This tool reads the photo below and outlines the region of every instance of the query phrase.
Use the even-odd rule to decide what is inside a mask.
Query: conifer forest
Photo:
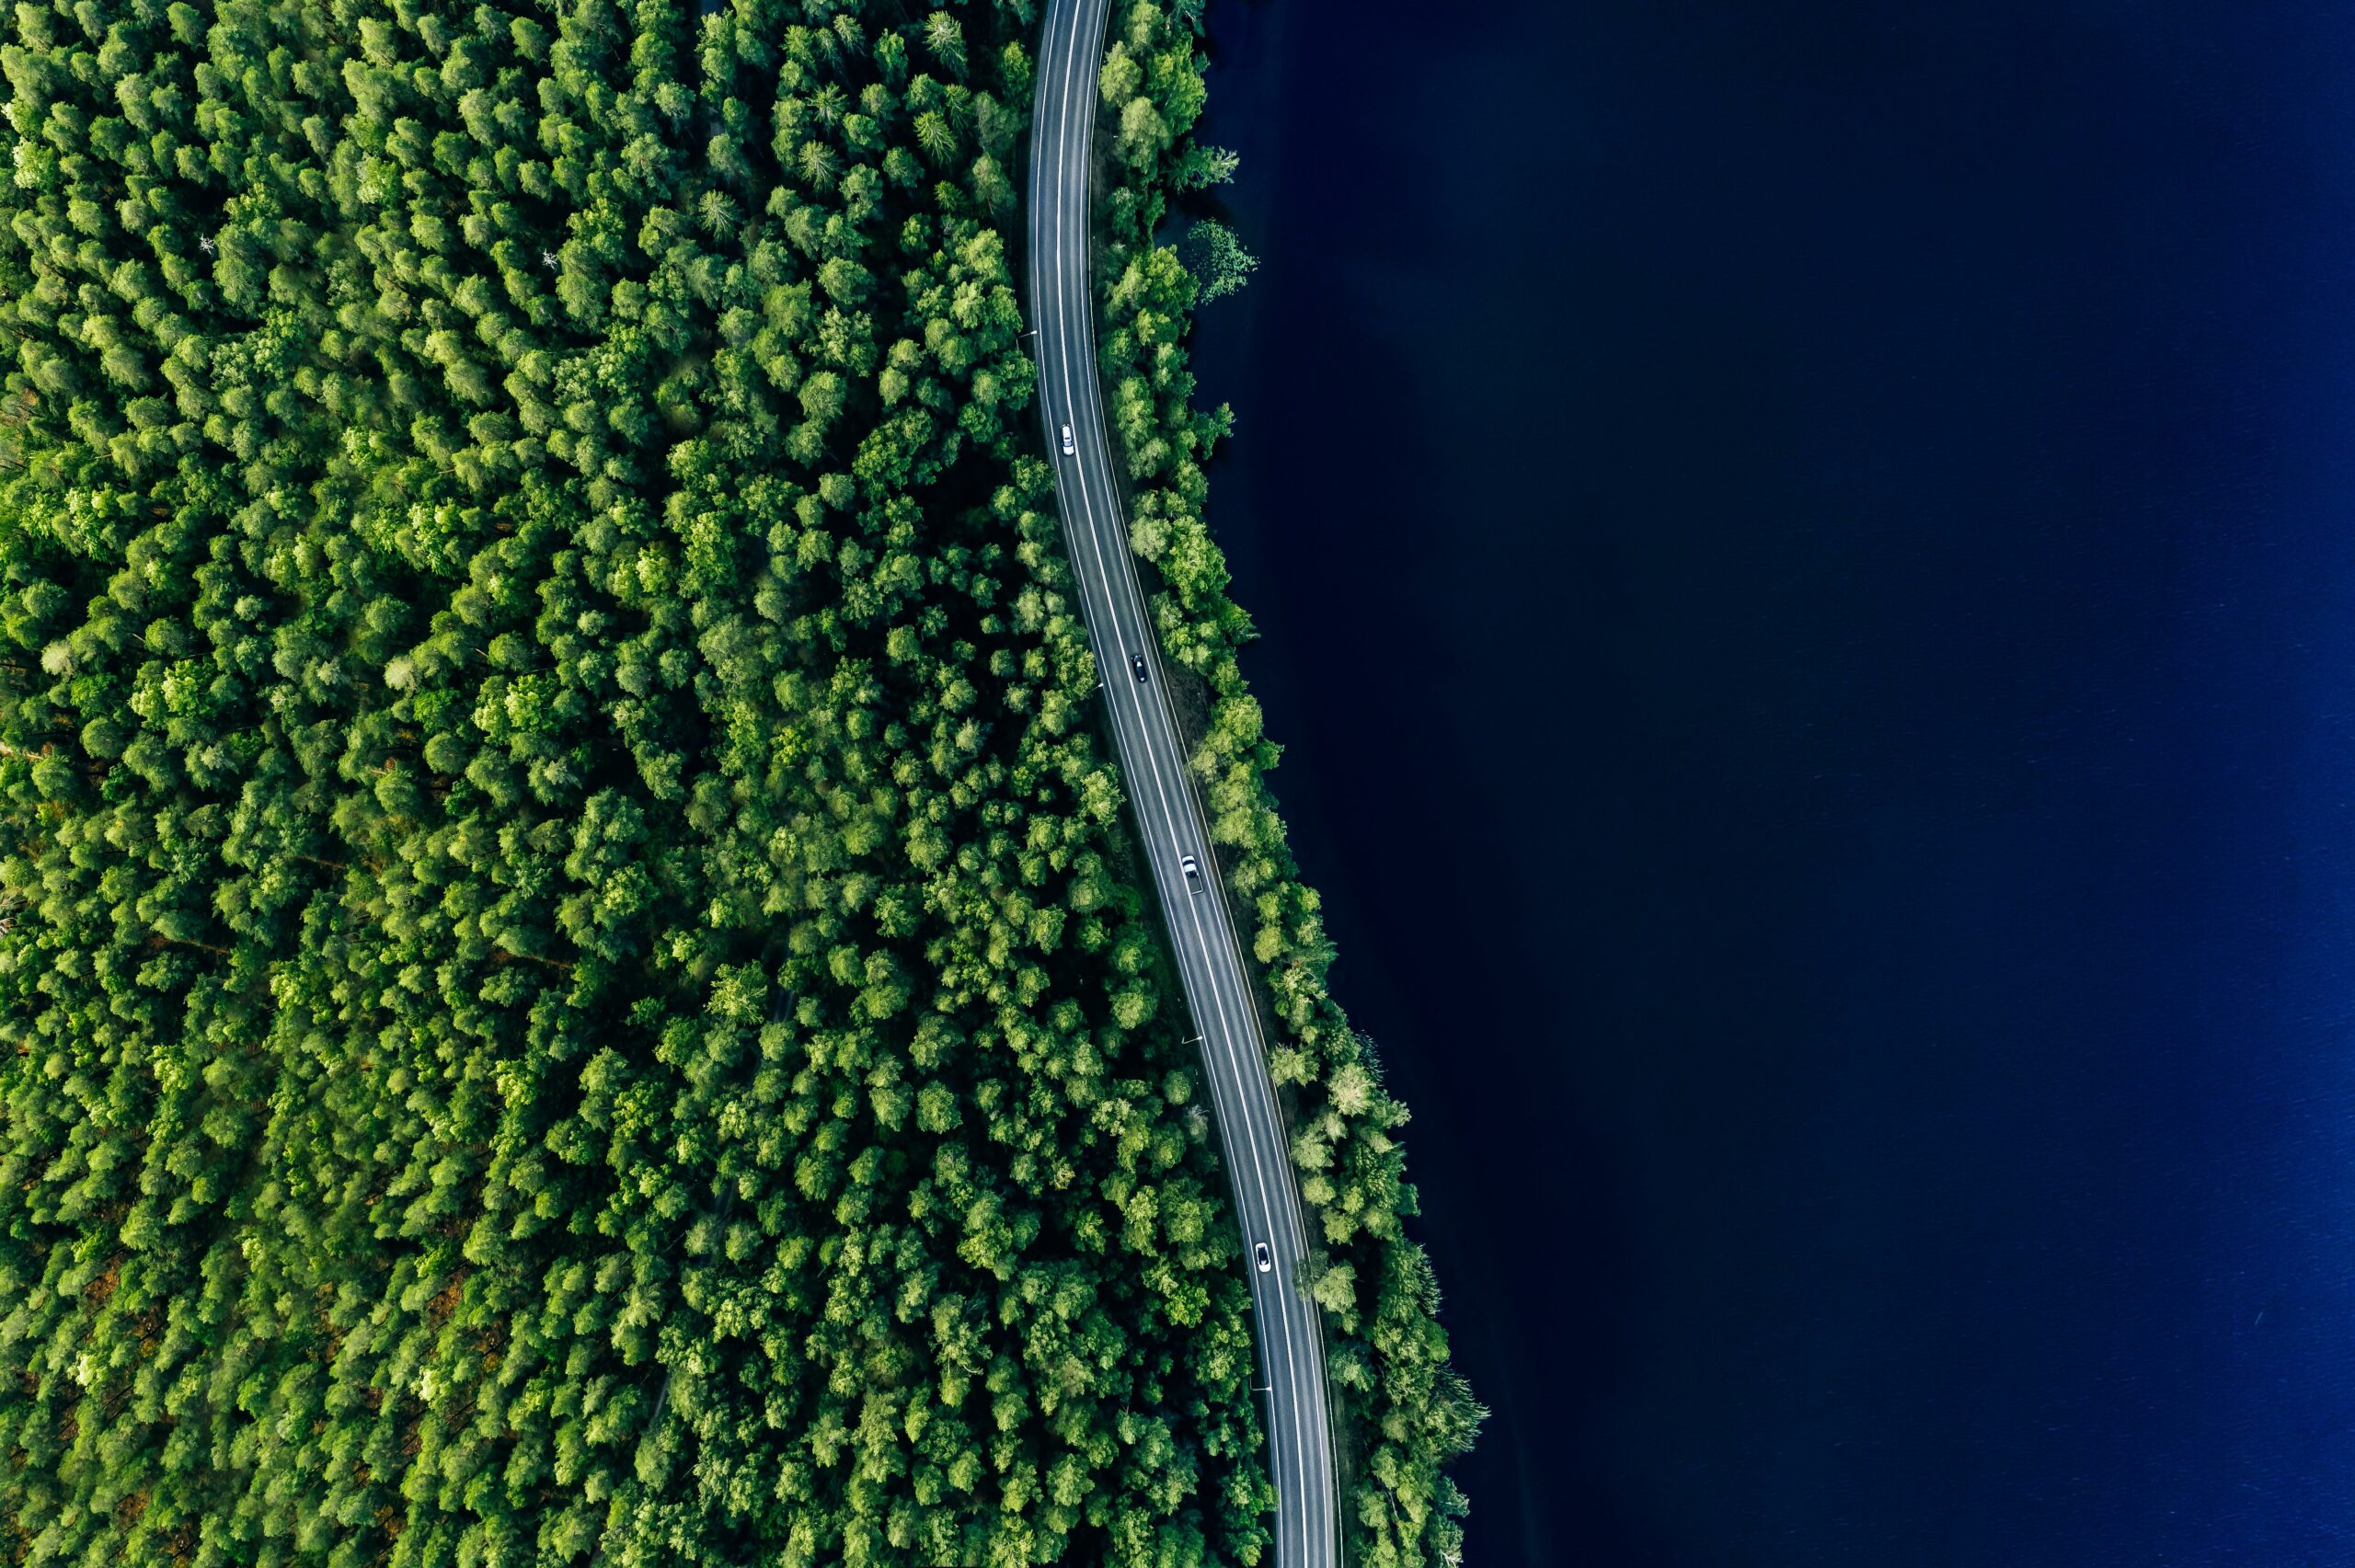
[[[219,1565],[1259,1563],[1269,1539],[1246,1264],[1184,1013],[1094,704],[1098,675],[1069,584],[1017,281],[1037,9],[1030,0],[22,0],[1,32],[13,177],[0,193],[0,1563]],[[1350,1564],[1453,1562],[1464,1501],[1443,1471],[1481,1416],[1449,1359],[1397,1137],[1406,1114],[1325,986],[1332,954],[1266,782],[1276,757],[1236,662],[1249,631],[1203,519],[1223,415],[1196,407],[1184,349],[1193,307],[1252,264],[1223,226],[1182,254],[1180,212],[1235,165],[1191,137],[1205,95],[1197,6],[1117,5],[1101,83],[1101,365],[1163,647],[1199,717],[1193,761],[1262,993],[1316,1259]]]

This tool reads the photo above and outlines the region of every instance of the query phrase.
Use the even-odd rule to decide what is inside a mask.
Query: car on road
[[[1200,880],[1200,866],[1195,857],[1189,854],[1181,857],[1180,865],[1181,870],[1189,883],[1194,884],[1195,887],[1189,890],[1198,890]]]
[[[1061,426],[1062,449],[1064,454],[1068,455],[1075,453],[1075,445],[1072,429],[1068,423]]]
[[[1271,1255],[1268,1244],[1263,1242],[1254,1243],[1254,1256],[1258,1271],[1264,1274],[1271,1272],[1272,1266]]]
[[[1148,681],[1147,665],[1142,654],[1132,654],[1131,663],[1135,679],[1141,683]]]

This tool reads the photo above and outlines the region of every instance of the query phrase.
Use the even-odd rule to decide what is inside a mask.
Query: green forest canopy
[[[1252,1562],[1267,1543],[1246,1295],[1177,993],[1132,872],[1038,440],[1013,268],[1033,6],[744,0],[704,17],[672,2],[26,1],[1,52],[15,153],[0,236],[0,1559],[11,1562]],[[1200,460],[1223,420],[1191,409],[1181,341],[1197,287],[1152,234],[1168,200],[1217,160],[1189,141],[1201,67],[1186,17],[1141,3],[1118,17],[1105,113],[1124,172],[1110,200],[1106,359],[1166,643],[1215,701],[1198,760],[1286,1036],[1273,1058],[1292,1104],[1344,1421],[1353,1562],[1448,1559],[1462,1502],[1440,1470],[1478,1419],[1446,1356],[1391,1129],[1403,1116],[1322,988],[1327,948],[1260,776],[1272,761],[1232,658],[1246,629],[1200,521]]]

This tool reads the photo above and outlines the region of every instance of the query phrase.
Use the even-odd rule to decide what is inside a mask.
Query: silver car
[[[1196,885],[1191,890],[1198,890],[1200,880],[1200,866],[1195,857],[1189,854],[1181,857],[1180,865],[1181,870],[1189,883]]]
[[[1075,453],[1075,443],[1071,427],[1066,423],[1061,427],[1062,449],[1064,454],[1069,455]]]
[[[1258,1271],[1264,1274],[1271,1272],[1272,1266],[1271,1255],[1268,1245],[1264,1242],[1254,1243],[1254,1256]]]

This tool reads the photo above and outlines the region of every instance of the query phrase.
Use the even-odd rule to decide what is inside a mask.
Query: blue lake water
[[[1689,0],[1499,0],[1463,9],[1378,0],[1219,0],[1210,134],[1245,155],[1227,209],[1263,266],[1245,293],[1205,311],[1197,368],[1240,424],[1214,477],[1213,517],[1263,635],[1247,665],[1287,755],[1277,786],[1342,951],[1336,984],[1417,1113],[1408,1145],[1459,1359],[1496,1414],[1470,1462],[1471,1562],[1678,1568],[2349,1564],[2355,1541],[2355,9],[2315,0],[2001,0],[1901,6]]]

